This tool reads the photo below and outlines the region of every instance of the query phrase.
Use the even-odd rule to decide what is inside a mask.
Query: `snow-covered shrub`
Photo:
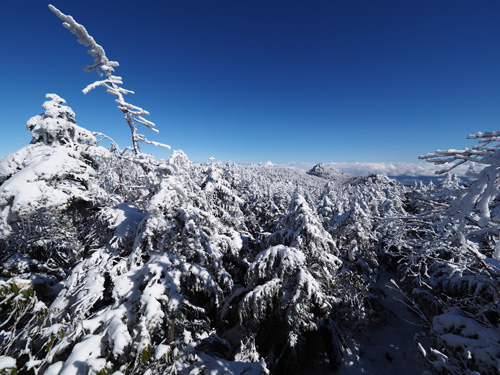
[[[97,160],[107,156],[107,151],[98,145],[94,136],[88,131],[76,125],[73,111],[65,105],[65,101],[54,94],[47,94],[47,98],[52,99],[44,103],[45,113],[31,118],[26,125],[33,137],[31,144],[7,156],[0,161],[0,204],[2,208],[1,232],[5,238],[9,232],[9,222],[22,218],[27,218],[41,208],[60,211],[67,208],[74,203],[90,204],[100,198],[101,191],[95,183]]]
[[[497,266],[498,220],[497,216],[499,176],[498,132],[470,135],[481,142],[472,149],[440,151],[420,157],[436,164],[452,164],[438,173],[447,173],[457,166],[469,161],[483,166],[477,173],[471,168],[469,172],[470,182],[463,182],[449,173],[439,186],[416,186],[406,194],[405,214],[385,220],[383,227],[386,234],[381,245],[386,254],[390,254],[397,263],[400,286],[410,295],[416,309],[426,323],[425,327],[434,341],[427,344],[428,353],[423,350],[436,372],[450,374],[476,373],[489,374],[498,372],[498,338],[488,341],[483,334],[491,338],[491,333],[496,331],[500,320],[500,310],[497,302],[500,297],[498,283],[500,276]]]
[[[107,197],[97,183],[97,169],[100,161],[108,157],[108,151],[99,146],[92,133],[76,125],[75,115],[62,98],[54,94],[47,94],[48,101],[44,102],[45,113],[32,117],[26,125],[33,138],[31,144],[7,156],[0,161],[0,236],[2,240],[3,273],[14,274],[27,271],[13,269],[17,261],[9,262],[10,257],[28,256],[32,263],[43,262],[37,266],[43,272],[61,276],[60,272],[66,270],[81,255],[85,247],[85,216],[93,215],[92,208]]]
[[[38,115],[33,117],[27,122],[26,127],[32,134],[32,144],[41,143],[47,145],[62,145],[74,143],[81,145],[97,146],[96,138],[87,130],[76,125],[75,115],[71,108],[65,105],[66,101],[55,94],[47,94],[46,97],[51,100],[44,103],[42,106],[45,110],[44,114]]]
[[[433,351],[438,353],[432,360],[435,368],[443,373],[463,373],[464,370],[470,373],[491,374],[499,373],[500,367],[500,334],[496,328],[479,323],[478,321],[465,316],[459,310],[436,316],[433,321],[433,330],[438,338],[438,348]]]
[[[15,359],[11,357],[7,356],[0,356],[0,374],[5,375],[13,375],[17,374],[17,368]]]
[[[36,358],[36,354],[29,350],[32,344],[40,348],[36,339],[47,315],[47,309],[45,304],[38,299],[29,280],[17,279],[11,279],[6,281],[0,279],[0,319],[2,323],[0,325],[0,366],[4,374],[16,374],[18,370],[24,366],[28,367],[37,365],[40,361]]]

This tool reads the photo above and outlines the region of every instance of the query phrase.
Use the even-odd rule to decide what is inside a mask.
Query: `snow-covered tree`
[[[75,116],[71,108],[65,105],[65,100],[54,94],[47,94],[48,101],[43,104],[44,113],[33,117],[25,125],[32,135],[32,143],[0,160],[0,235],[2,239],[2,265],[5,273],[9,269],[34,267],[34,263],[42,262],[46,271],[59,276],[84,252],[86,224],[82,218],[93,214],[91,209],[107,198],[105,192],[99,187],[97,179],[98,164],[109,156],[107,150],[99,146],[92,133],[76,125]],[[22,261],[26,255],[30,259]]]
[[[116,97],[115,101],[118,103],[118,107],[122,112],[131,132],[132,142],[132,148],[136,156],[140,154],[140,143],[145,143],[170,148],[170,146],[161,143],[148,140],[144,135],[137,132],[137,124],[141,124],[153,131],[158,132],[154,123],[144,118],[149,112],[139,107],[125,101],[124,95],[135,93],[120,86],[123,84],[122,78],[113,74],[115,69],[119,64],[118,62],[109,60],[102,46],[96,43],[93,37],[89,35],[84,26],[76,22],[73,17],[65,14],[51,4],[48,8],[57,15],[63,21],[63,26],[77,36],[79,43],[89,48],[88,52],[94,59],[94,63],[85,67],[84,70],[89,72],[95,69],[100,77],[104,76],[106,79],[97,81],[87,86],[83,91],[84,95],[96,87],[103,86],[107,92]]]
[[[242,213],[239,206],[243,203],[242,199],[235,195],[226,179],[227,176],[223,176],[223,171],[218,164],[212,163],[207,166],[201,185],[201,186],[207,198],[207,202],[212,210],[214,215],[218,217],[223,221],[236,227],[238,222],[242,222]],[[225,171],[231,165],[226,165]]]
[[[338,366],[340,359],[340,349],[336,344],[338,332],[333,329],[334,324],[328,314],[335,299],[329,292],[322,280],[318,280],[308,268],[309,257],[301,250],[278,244],[259,253],[248,269],[246,279],[248,284],[238,309],[242,334],[240,338],[241,346],[238,356],[257,359],[262,355],[274,366],[275,373],[293,373],[297,362],[302,358],[305,362],[304,348],[315,340],[325,340],[326,351],[330,358],[332,367]],[[248,351],[248,345],[250,341],[258,350]],[[226,307],[221,317],[226,319],[230,310]],[[286,349],[288,349],[286,357],[282,358]],[[243,291],[237,291],[237,295],[241,295]]]
[[[471,149],[455,150],[441,150],[419,157],[437,165],[448,164],[452,165],[437,172],[439,174],[446,173],[465,163],[470,162],[469,174],[472,180],[469,187],[463,190],[458,199],[454,200],[449,210],[450,222],[457,226],[457,232],[464,232],[467,223],[471,223],[480,228],[470,235],[489,232],[498,235],[500,227],[500,217],[497,212],[500,178],[499,170],[500,166],[500,131],[496,132],[479,133],[467,136],[471,139],[478,139],[480,143]],[[495,253],[495,257],[500,260],[500,250]],[[476,172],[476,167],[480,165],[480,170]]]
[[[302,196],[298,194],[291,200],[288,213],[282,217],[274,231],[266,240],[269,246],[280,244],[297,248],[305,252],[308,256],[308,266],[310,270],[317,278],[324,279],[330,278],[340,264],[340,260],[337,258],[338,250],[335,243],[327,231],[325,231],[319,219]]]

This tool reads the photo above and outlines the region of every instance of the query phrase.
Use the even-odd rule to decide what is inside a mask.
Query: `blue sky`
[[[80,22],[106,51],[108,57],[121,63],[115,72],[124,78],[124,87],[137,92],[127,100],[151,112],[149,119],[157,124],[159,136],[144,128],[147,137],[183,150],[192,161],[206,161],[210,155],[221,161],[250,162],[415,162],[419,155],[439,149],[460,148],[473,145],[464,138],[471,132],[498,130],[500,114],[500,1],[422,0],[417,1],[329,0],[261,0],[69,1],[55,0],[51,3]],[[128,128],[112,97],[99,88],[85,95],[80,90],[99,78],[95,72],[87,73],[81,69],[92,61],[86,50],[47,7],[48,2],[37,0],[17,0],[2,3],[0,18],[0,39],[2,51],[0,62],[1,128],[0,157],[29,143],[30,135],[23,125],[31,116],[41,113],[45,93],[56,93],[66,99],[77,115],[78,124],[90,130],[104,132],[125,146],[130,144]],[[167,158],[169,151],[145,149]]]

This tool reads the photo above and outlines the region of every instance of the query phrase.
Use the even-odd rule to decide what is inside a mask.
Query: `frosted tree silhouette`
[[[470,149],[466,148],[459,150],[438,150],[434,153],[430,153],[419,157],[437,165],[445,164],[449,166],[435,173],[444,174],[465,163],[470,162],[469,174],[472,179],[470,186],[462,191],[458,198],[453,201],[448,211],[452,224],[457,226],[457,233],[466,233],[465,226],[469,224],[480,228],[469,232],[470,235],[489,233],[498,235],[500,228],[500,217],[498,213],[499,205],[498,199],[500,182],[500,131],[495,132],[478,133],[469,135],[467,139],[478,139],[479,143]],[[494,257],[500,260],[500,244],[495,251]],[[473,169],[478,165],[483,168],[477,172]]]
[[[63,21],[63,26],[77,36],[79,43],[89,48],[88,52],[94,59],[94,63],[85,67],[83,70],[89,72],[95,70],[100,77],[105,77],[105,79],[97,81],[87,86],[82,92],[85,94],[99,86],[104,87],[109,93],[116,97],[115,101],[118,103],[118,107],[123,113],[131,132],[132,142],[132,148],[135,155],[141,154],[139,143],[144,143],[169,148],[170,146],[160,143],[148,140],[144,135],[137,132],[137,124],[141,124],[153,131],[158,133],[154,123],[144,118],[149,112],[139,107],[125,101],[124,95],[135,93],[120,86],[123,84],[122,78],[113,74],[115,69],[120,64],[116,61],[112,61],[108,59],[104,50],[87,31],[84,26],[76,22],[73,17],[65,14],[52,5],[49,5],[49,9],[57,15]]]

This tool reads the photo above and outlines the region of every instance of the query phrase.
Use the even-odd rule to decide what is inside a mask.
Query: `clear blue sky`
[[[149,119],[157,124],[159,135],[143,129],[148,138],[182,149],[194,161],[206,161],[212,154],[217,160],[241,162],[350,162],[417,161],[417,156],[437,149],[470,147],[465,135],[478,131],[498,130],[500,121],[500,1],[376,0],[253,0],[71,1],[53,0],[52,4],[81,23],[105,50],[109,58],[120,63],[115,73],[124,78],[124,87],[135,91],[128,101],[152,112]],[[28,144],[30,136],[24,125],[28,118],[41,112],[45,93],[58,93],[76,111],[78,124],[88,129],[107,133],[123,146],[129,145],[128,128],[112,97],[99,88],[84,96],[80,90],[99,78],[95,72],[87,73],[81,69],[93,60],[47,7],[48,2],[37,0],[2,1],[0,17],[0,38],[2,53],[0,61],[1,128],[0,157]],[[160,157],[168,156],[170,152],[157,150]]]

